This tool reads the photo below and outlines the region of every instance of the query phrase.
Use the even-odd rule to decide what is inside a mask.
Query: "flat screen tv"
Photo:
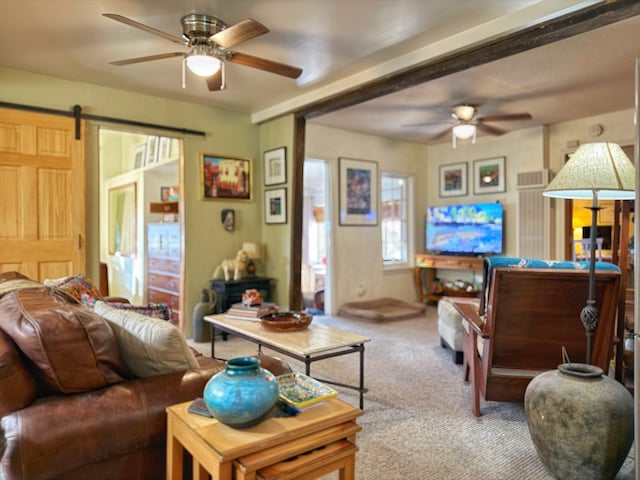
[[[466,255],[476,255],[499,254],[503,253],[503,207],[501,203],[479,203],[460,205],[438,206],[428,207],[426,219],[426,251],[432,253]]]

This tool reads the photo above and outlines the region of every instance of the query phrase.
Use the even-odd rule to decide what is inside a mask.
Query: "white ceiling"
[[[0,65],[6,67],[251,113],[257,122],[372,79],[445,54],[468,45],[566,11],[599,2],[571,0],[258,0],[0,0]],[[445,127],[439,125],[411,128],[402,125],[449,119],[449,107],[464,101],[480,104],[480,114],[531,112],[533,121],[490,124],[499,128],[514,129],[550,123],[633,107],[633,82],[634,58],[640,54],[640,19],[634,19],[475,68],[317,118],[313,122],[407,140],[426,142]],[[230,25],[251,17],[266,25],[272,31],[232,48],[237,51],[300,67],[304,72],[297,81],[236,64],[227,64],[227,90],[210,93],[202,79],[188,74],[186,90],[181,88],[180,58],[116,67],[107,62],[180,50],[171,42],[103,17],[101,13],[117,13],[176,36],[181,36],[180,17],[191,12],[215,15]]]

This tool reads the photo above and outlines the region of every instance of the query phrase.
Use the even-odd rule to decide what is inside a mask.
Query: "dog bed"
[[[362,319],[374,321],[398,320],[412,318],[424,315],[427,307],[421,303],[410,303],[389,297],[359,302],[349,302],[342,305],[337,312],[338,316],[355,319]]]

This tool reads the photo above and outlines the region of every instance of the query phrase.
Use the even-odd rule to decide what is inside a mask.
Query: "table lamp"
[[[257,260],[261,258],[261,249],[260,244],[253,242],[244,242],[242,248],[242,250],[246,252],[248,260],[247,267],[247,273],[249,277],[255,277],[256,270],[256,266],[253,260]]]
[[[568,199],[592,199],[591,214],[589,271],[589,290],[586,305],[581,312],[580,318],[586,332],[587,341],[586,356],[586,363],[591,363],[591,353],[594,333],[599,317],[599,311],[595,304],[595,257],[598,203],[598,199],[615,200],[629,200],[635,198],[635,168],[620,146],[614,143],[598,142],[581,145],[558,173],[542,194],[545,196]]]

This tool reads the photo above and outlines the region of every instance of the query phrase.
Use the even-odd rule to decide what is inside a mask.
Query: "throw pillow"
[[[108,323],[84,306],[70,303],[53,288],[42,287],[17,290],[4,296],[0,301],[0,328],[9,336],[28,359],[33,371],[39,376],[43,384],[52,392],[71,393],[90,391],[123,381],[128,372],[121,361],[117,341]]]
[[[64,292],[70,295],[83,304],[89,306],[93,306],[97,300],[101,300],[102,296],[98,289],[88,277],[82,274],[56,279],[48,279],[44,281],[45,285],[58,288]]]
[[[167,321],[171,320],[172,311],[169,305],[162,303],[149,303],[146,305],[135,305],[128,303],[108,301],[109,305],[115,308],[133,311],[145,316],[152,317]]]
[[[6,272],[0,273],[0,297],[15,290],[26,288],[32,288],[42,286],[39,282],[33,280],[15,271]]]
[[[94,305],[94,311],[109,322],[118,340],[124,363],[136,377],[147,377],[200,367],[196,359],[179,329],[167,321],[145,316],[134,311],[115,308],[104,302],[100,301]]]

